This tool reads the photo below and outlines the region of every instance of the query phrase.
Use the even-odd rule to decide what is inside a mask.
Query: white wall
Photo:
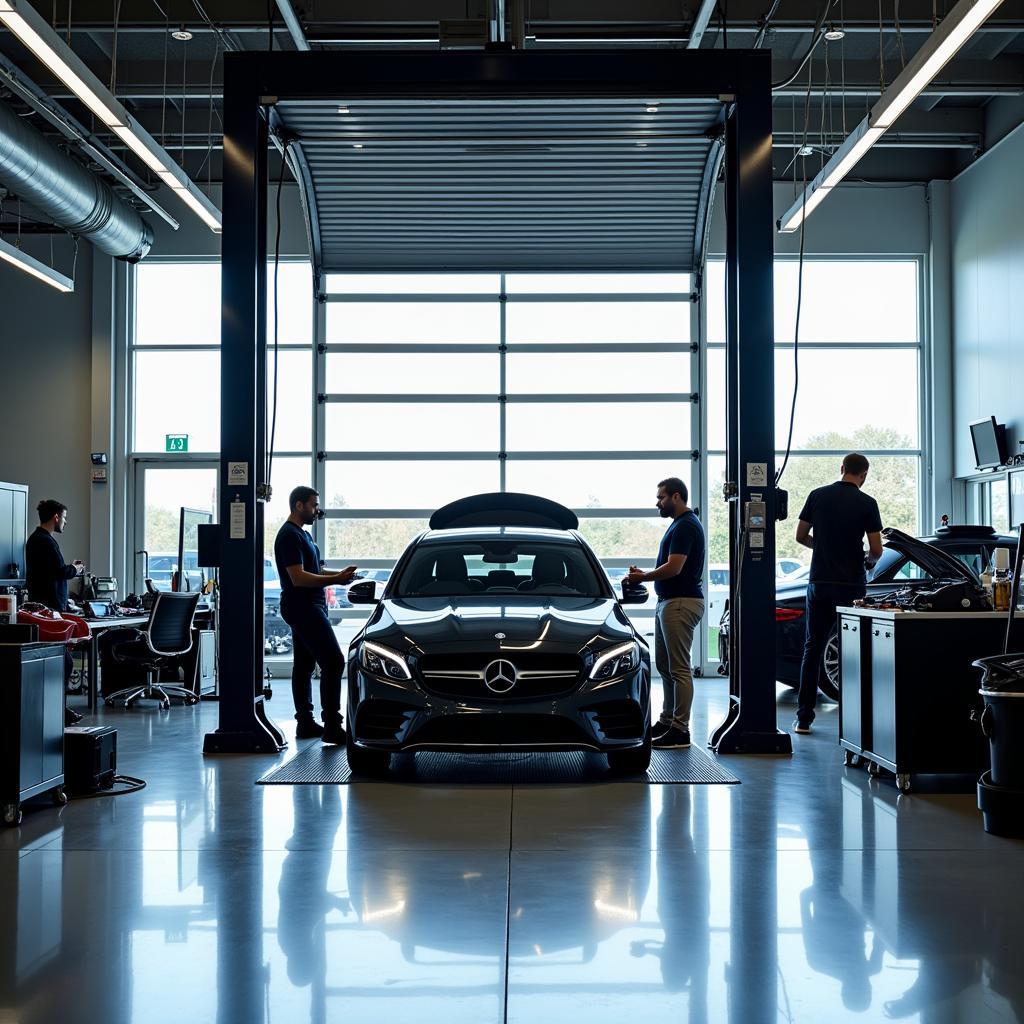
[[[951,241],[952,259],[955,474],[968,475],[976,470],[968,426],[969,422],[993,414],[1000,423],[1006,423],[1010,455],[1018,450],[1017,439],[1024,439],[1024,197],[1020,180],[1024,165],[1024,126],[1013,132],[953,181],[951,192]]]

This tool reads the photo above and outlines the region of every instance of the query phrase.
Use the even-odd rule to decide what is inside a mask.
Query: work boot
[[[296,739],[315,739],[320,738],[323,734],[324,728],[311,716],[298,719],[296,730]]]

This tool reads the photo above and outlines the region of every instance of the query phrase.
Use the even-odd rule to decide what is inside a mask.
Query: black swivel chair
[[[158,683],[158,672],[165,660],[187,653],[192,648],[192,624],[200,593],[159,592],[150,613],[150,618],[145,630],[132,630],[133,636],[112,644],[111,653],[115,661],[136,665],[145,669],[146,681],[144,685],[134,685],[117,691],[105,697],[105,704],[113,706],[120,701],[125,708],[142,699],[157,699],[164,708],[170,708],[172,696],[188,704],[198,703],[199,697],[195,692],[183,686]]]

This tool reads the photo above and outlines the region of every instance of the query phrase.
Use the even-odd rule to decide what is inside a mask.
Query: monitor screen
[[[1000,467],[1006,462],[1002,432],[1003,428],[997,425],[994,416],[970,423],[971,435],[976,457],[976,465],[979,469]]]
[[[28,489],[26,485],[7,483],[0,483],[0,585],[13,586],[24,586],[26,582],[25,557],[25,546],[28,534]]]
[[[178,562],[178,590],[195,590],[202,589],[202,574],[198,562],[198,526],[213,523],[213,514],[208,510],[202,510],[180,507]]]

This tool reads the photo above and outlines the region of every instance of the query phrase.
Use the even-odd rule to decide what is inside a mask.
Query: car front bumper
[[[353,743],[362,748],[393,752],[422,750],[447,751],[570,750],[577,749],[607,752],[642,747],[650,720],[650,693],[649,670],[646,665],[595,690],[585,683],[569,694],[541,699],[517,701],[509,697],[474,700],[448,698],[429,692],[413,681],[399,685],[368,674],[353,664],[349,671],[348,730]]]

